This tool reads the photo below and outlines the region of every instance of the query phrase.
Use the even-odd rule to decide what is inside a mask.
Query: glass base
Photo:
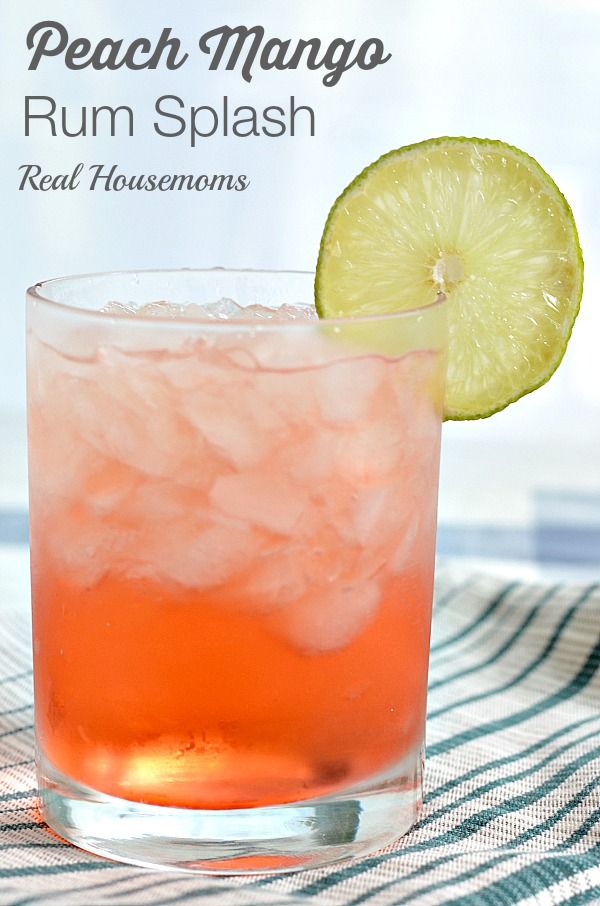
[[[367,785],[327,797],[283,805],[231,810],[204,810],[164,807],[134,802],[106,795],[70,780],[41,758],[38,765],[41,813],[50,827],[66,840],[87,851],[125,863],[161,869],[224,875],[262,873],[279,873],[317,867],[377,850],[407,832],[418,817],[422,801],[423,750],[419,749],[396,767],[394,774],[371,779]]]

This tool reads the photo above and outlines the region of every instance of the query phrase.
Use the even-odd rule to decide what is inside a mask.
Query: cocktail
[[[31,528],[37,740],[44,816],[60,834],[86,848],[143,863],[221,870],[300,867],[376,847],[412,824],[420,803],[441,415],[445,366],[445,302],[405,314],[322,322],[304,302],[311,299],[312,275],[212,270],[102,275],[54,281],[32,288],[29,303],[29,363]]]

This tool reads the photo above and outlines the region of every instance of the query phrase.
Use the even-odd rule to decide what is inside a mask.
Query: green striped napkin
[[[154,872],[117,865],[64,845],[41,825],[35,807],[28,621],[22,608],[2,611],[0,634],[0,903],[9,906],[29,904],[173,904],[206,901],[216,906],[317,903],[335,906],[437,904],[572,904],[600,902],[600,589],[596,586],[503,583],[494,577],[442,575],[438,584],[431,659],[425,808],[418,826],[401,841],[372,856],[326,869],[278,877],[224,879]]]

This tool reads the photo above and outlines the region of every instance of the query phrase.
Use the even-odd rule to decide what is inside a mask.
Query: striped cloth
[[[460,904],[464,906],[507,904],[578,904],[600,902],[600,587],[505,583],[496,578],[441,573],[438,586],[431,661],[425,808],[417,827],[402,840],[371,856],[325,869],[278,877],[218,878],[155,872],[114,864],[65,845],[41,824],[35,805],[28,622],[23,607],[5,608],[0,626],[0,903],[4,906],[31,904],[175,904],[205,901],[214,906],[321,904],[325,906]]]

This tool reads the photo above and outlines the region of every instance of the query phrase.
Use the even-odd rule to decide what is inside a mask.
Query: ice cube
[[[340,348],[338,343],[319,333],[319,324],[299,323],[296,327],[286,330],[280,329],[272,331],[263,326],[262,331],[257,324],[253,337],[244,339],[244,344],[259,367],[277,374],[290,373],[299,375],[307,386],[311,381],[317,385],[320,380],[320,367],[340,357]]]
[[[272,320],[313,321],[317,319],[317,315],[316,311],[313,307],[306,305],[297,306],[287,303],[285,303],[277,307],[270,307],[258,304],[253,304],[243,308],[241,317],[266,320]]]
[[[162,361],[157,363],[158,368],[164,374],[170,385],[174,388],[176,392],[187,391],[201,386],[206,383],[205,372],[202,364],[195,355],[190,354],[188,355],[176,355],[166,358]]]
[[[161,317],[174,318],[181,317],[184,313],[183,306],[164,300],[148,303],[137,309],[136,314],[139,317],[146,318]]]
[[[356,540],[363,545],[370,543],[380,544],[393,539],[396,533],[402,531],[419,505],[408,477],[406,481],[399,481],[387,484],[362,487],[357,490],[357,498],[354,506],[353,525]]]
[[[133,493],[139,479],[139,473],[135,470],[116,462],[98,457],[93,457],[88,464],[89,473],[87,478],[80,481],[81,497],[92,513],[101,518],[105,518],[118,511],[122,511],[127,500]],[[78,484],[74,482],[71,487]]]
[[[402,465],[405,435],[401,426],[390,419],[373,420],[357,425],[355,431],[347,431],[340,435],[338,465],[340,472],[349,481],[368,483],[378,483],[387,476],[398,472]]]
[[[404,571],[409,565],[417,560],[423,562],[423,558],[433,557],[434,553],[437,516],[437,502],[436,495],[431,493],[431,485],[421,494],[416,507],[402,529],[397,534],[394,548],[389,559],[389,567],[391,572],[397,575]],[[435,482],[432,476],[431,483]]]
[[[77,434],[104,456],[115,459],[148,474],[167,477],[177,471],[180,460],[187,452],[187,439],[176,419],[170,406],[160,406],[150,403],[152,392],[148,392],[148,399],[141,399],[134,393],[129,381],[130,375],[118,375],[112,382],[106,373],[100,372],[97,380],[82,381],[73,389],[71,418]]]
[[[329,652],[343,647],[353,640],[375,615],[380,598],[380,592],[375,579],[348,585],[342,585],[315,593],[275,615],[274,619],[277,630],[296,646],[307,653],[316,654]]]
[[[61,569],[71,582],[82,587],[90,587],[97,583],[109,570],[113,569],[122,552],[127,536],[108,520],[103,520],[79,503],[69,500],[65,501],[59,500],[44,515],[53,528],[45,533],[44,541],[54,561],[61,564]]]
[[[125,304],[115,301],[109,301],[101,310],[100,312],[116,316],[128,316],[132,314],[136,314],[137,310],[133,303]]]
[[[444,373],[443,364],[438,354],[431,352],[416,352],[406,356],[395,364],[390,386],[394,399],[393,406],[399,419],[410,425],[409,438],[418,446],[435,445],[440,431]]]
[[[151,555],[148,561],[149,570],[179,584],[192,588],[208,588],[220,585],[248,567],[260,551],[261,542],[256,533],[250,527],[232,521],[221,524],[214,524],[192,536],[186,525],[173,524],[170,532],[164,534],[156,551],[148,551]]]
[[[153,318],[157,317],[220,320],[291,320],[310,321],[318,319],[313,305],[294,305],[287,303],[274,307],[257,304],[244,306],[232,299],[224,297],[216,301],[203,303],[192,302],[178,303],[165,300],[156,300],[140,306],[132,302],[109,301],[100,311],[109,315],[124,316],[136,315],[141,318]]]
[[[279,317],[285,316],[287,318],[294,320],[317,321],[318,317],[316,310],[313,305],[296,305],[285,303],[278,308]]]
[[[181,412],[203,438],[225,459],[237,468],[246,469],[257,465],[267,454],[269,447],[269,436],[261,431],[245,412],[233,408],[234,403],[224,395],[216,396],[202,389],[190,391],[181,401]]]
[[[307,321],[316,320],[317,316],[314,307],[306,305],[297,306],[286,303],[275,307],[268,306],[256,303],[242,306],[233,300],[227,298],[223,298],[218,301],[201,305],[193,303],[184,307],[186,312],[198,317],[206,317],[216,319],[254,320],[259,321],[270,320],[284,321],[295,320]]]
[[[209,390],[216,387],[215,392],[220,393],[222,388],[232,388],[244,378],[237,368],[232,370],[230,362],[225,352],[203,338],[186,341],[180,349],[157,360],[156,365],[160,372],[165,375],[169,384],[178,393],[198,388]]]
[[[174,318],[182,316],[184,307],[178,304],[162,300],[158,300],[139,306],[132,302],[123,303],[116,301],[109,301],[100,311],[107,314],[119,316],[129,316],[134,315],[140,318],[150,318],[161,317]]]
[[[216,481],[210,493],[210,501],[225,514],[245,520],[277,534],[288,534],[292,532],[307,504],[307,498],[295,488],[273,475],[257,473],[247,473],[221,476]]]
[[[419,512],[413,514],[412,520],[408,521],[404,527],[403,531],[399,532],[395,542],[393,552],[389,562],[390,573],[398,575],[405,571],[410,565],[414,563],[418,545],[418,540],[420,525]]]
[[[115,459],[148,474],[167,478],[172,476],[193,460],[197,462],[202,452],[202,441],[176,411],[177,396],[150,355],[135,356],[113,348],[100,348],[97,362],[89,365],[87,377],[71,383],[71,410],[68,421],[77,435],[85,440],[104,456]]]
[[[157,529],[162,533],[167,532],[174,521],[190,523],[205,502],[204,495],[192,488],[178,483],[179,475],[174,475],[171,479],[155,480],[150,479],[142,480],[124,503],[122,515],[132,523],[143,527],[151,526],[153,530]]]
[[[391,501],[386,486],[374,486],[376,487],[363,489],[360,494],[355,508],[354,519],[354,527],[358,541],[363,544],[369,539],[375,528],[385,515],[386,511],[393,506],[398,506],[398,501]]]
[[[360,358],[333,363],[322,369],[319,379],[319,403],[322,416],[327,421],[335,423],[351,423],[368,420],[370,405],[386,375],[386,366],[383,360]]]
[[[224,297],[214,302],[203,304],[191,303],[184,307],[185,314],[192,317],[213,319],[217,320],[238,319],[244,317],[244,308],[235,301],[229,298]]]
[[[298,425],[307,426],[312,432],[319,423],[318,406],[318,377],[308,369],[304,371],[288,370],[278,370],[258,372],[253,379],[256,390],[256,399],[262,401],[267,400],[270,409],[279,415],[289,425]]]
[[[250,573],[245,577],[244,590],[248,597],[249,605],[254,612],[264,613],[273,611],[293,603],[306,594],[310,579],[303,563],[305,551],[297,548],[274,549],[254,562]]]
[[[309,487],[314,487],[329,479],[335,482],[339,482],[338,461],[340,437],[338,432],[323,428],[306,436],[303,432],[293,445],[286,450],[284,467],[294,481],[299,482]],[[327,490],[321,487],[321,491],[326,494]]]
[[[56,496],[61,498],[68,497],[74,487],[81,487],[96,467],[97,453],[95,449],[82,441],[73,430],[70,420],[71,416],[70,408],[64,407],[58,402],[59,390],[54,408],[41,409],[31,404],[29,410],[29,468],[32,491],[44,498]],[[56,430],[57,423],[62,426],[61,432]]]

